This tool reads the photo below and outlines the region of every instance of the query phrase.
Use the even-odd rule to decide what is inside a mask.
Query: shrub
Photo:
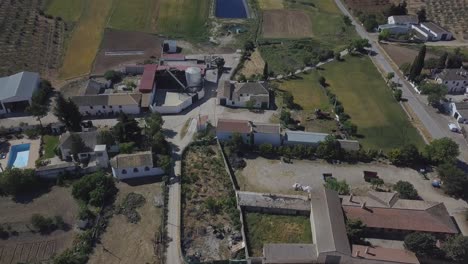
[[[399,193],[400,198],[405,199],[415,200],[419,198],[418,192],[417,191],[412,184],[406,181],[402,181],[400,180],[393,187],[395,191]]]
[[[51,218],[45,217],[39,214],[33,214],[31,218],[31,223],[34,228],[41,233],[49,233],[57,229],[57,227],[55,224],[53,219]]]
[[[350,188],[346,181],[345,180],[339,181],[337,179],[333,178],[327,178],[325,185],[324,183],[325,188],[333,190],[338,192],[338,194],[343,195],[348,195],[350,192]]]
[[[404,244],[405,248],[415,253],[416,255],[421,256],[429,256],[434,254],[437,250],[435,237],[430,234],[424,233],[415,232],[410,234],[406,236],[404,240]]]
[[[29,129],[25,131],[24,132],[26,136],[30,139],[34,139],[38,137],[40,133],[41,132],[37,129],[33,128],[34,129]]]
[[[106,202],[113,198],[117,191],[114,180],[112,178],[108,177],[102,172],[98,172],[84,176],[73,184],[72,190],[72,194],[76,199],[81,200],[92,205],[97,206],[101,206]]]
[[[34,171],[30,169],[26,169],[24,170],[16,168],[8,169],[1,173],[0,174],[0,190],[7,194],[14,196],[23,193],[28,192],[36,188],[38,184],[38,180],[34,173]]]
[[[272,144],[261,144],[259,148],[260,154],[263,156],[268,156],[272,154],[273,152],[273,148]]]

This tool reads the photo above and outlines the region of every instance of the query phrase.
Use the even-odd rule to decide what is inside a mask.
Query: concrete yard
[[[303,185],[308,185],[314,188],[323,185],[322,173],[332,173],[335,178],[339,180],[346,180],[351,187],[352,191],[358,194],[362,194],[371,188],[370,184],[365,182],[363,178],[363,171],[365,170],[378,172],[378,175],[385,181],[386,185],[395,183],[400,180],[411,182],[418,191],[419,194],[424,200],[444,202],[450,214],[453,215],[463,214],[468,205],[465,201],[455,199],[445,195],[441,190],[432,188],[430,180],[425,180],[417,171],[407,168],[401,168],[380,163],[338,164],[330,164],[324,161],[304,161],[294,160],[292,164],[288,164],[277,160],[270,160],[260,157],[246,158],[247,166],[243,170],[236,173],[241,190],[263,192],[297,194],[302,194],[293,190],[292,185],[297,182]],[[427,176],[430,178],[436,177],[435,172]]]

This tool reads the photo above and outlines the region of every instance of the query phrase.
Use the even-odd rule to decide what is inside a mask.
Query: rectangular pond
[[[27,167],[29,158],[30,146],[30,144],[21,144],[19,145],[13,145],[10,149],[10,153],[7,165],[7,168],[22,168]]]
[[[216,0],[216,9],[215,13],[216,17],[223,18],[246,18],[249,16],[248,13],[248,7],[247,0]]]

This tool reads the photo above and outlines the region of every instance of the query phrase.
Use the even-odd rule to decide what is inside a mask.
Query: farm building
[[[121,112],[128,114],[139,114],[141,107],[145,107],[142,103],[142,94],[138,93],[130,93],[126,94],[123,93],[119,94],[105,94],[91,95],[75,96],[70,99],[77,105],[79,110],[81,114],[85,116],[104,115],[117,114]]]
[[[289,130],[285,132],[283,144],[287,146],[300,145],[317,146],[320,142],[324,141],[329,134],[323,133],[310,132],[298,131],[289,131]],[[338,139],[338,143],[339,142],[342,149],[349,151],[356,151],[360,149],[360,145],[358,141],[354,140],[348,140]]]
[[[449,109],[451,116],[452,116],[460,123],[467,123],[468,121],[468,103],[466,102],[453,102],[449,104]]]
[[[410,25],[417,25],[418,23],[418,17],[413,15],[396,15],[394,16],[389,16],[387,19],[387,23],[393,25],[404,25],[410,27],[412,26]]]
[[[342,203],[343,209],[347,218],[354,219],[360,219],[366,226],[366,232],[377,237],[390,235],[395,238],[399,239],[403,238],[408,234],[416,231],[429,233],[441,237],[448,235],[458,234],[458,228],[452,220],[444,204],[440,202],[431,202],[419,200],[409,200],[399,199],[397,193],[375,192],[369,192],[369,196],[342,196]]]
[[[223,119],[219,119],[217,125],[216,134],[217,138],[221,141],[227,141],[231,139],[234,133],[239,133],[247,144],[261,145],[262,144],[272,144],[273,146],[277,146],[281,145],[281,139],[280,124],[273,124],[253,122],[244,120]]]
[[[237,107],[249,107],[248,102],[250,102],[253,108],[269,109],[270,105],[270,94],[268,89],[263,82],[234,83],[229,81],[221,82],[218,91],[218,105]]]
[[[437,83],[446,85],[448,89],[448,93],[458,94],[465,93],[467,92],[468,84],[468,71],[462,68],[459,69],[445,69],[440,73],[436,76],[435,80],[436,78]]]
[[[390,33],[391,34],[407,34],[411,29],[411,27],[410,26],[395,24],[385,24],[383,25],[379,25],[378,30],[380,32],[384,30],[388,30]]]
[[[121,180],[142,177],[163,175],[165,173],[163,169],[155,166],[153,159],[153,155],[150,151],[141,152],[132,154],[120,154],[111,159],[111,163],[112,173],[114,177]]]
[[[419,25],[413,25],[412,28],[416,34],[417,37],[424,41],[443,41],[452,40],[453,36],[452,33],[444,29],[438,25],[432,22],[424,22]]]
[[[22,112],[31,104],[31,100],[33,95],[35,91],[39,88],[40,78],[38,73],[28,72],[22,72],[9,76],[0,78],[0,114],[3,114],[15,112]]]
[[[73,133],[67,132],[61,135],[59,139],[59,147],[61,155],[61,160],[71,160],[75,159],[72,153],[72,147],[75,136],[81,138],[85,146],[79,153],[76,153],[76,157],[78,161],[83,162],[88,162],[91,166],[95,166],[101,168],[107,168],[109,164],[109,157],[108,157],[106,145],[102,145],[98,144],[98,131],[92,131],[90,132],[81,132]]]

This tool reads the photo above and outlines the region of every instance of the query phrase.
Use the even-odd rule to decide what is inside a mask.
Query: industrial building
[[[35,91],[39,88],[40,78],[38,73],[28,72],[22,72],[9,76],[0,78],[0,114],[12,113],[17,112],[22,112],[31,104],[31,100],[33,95]]]

